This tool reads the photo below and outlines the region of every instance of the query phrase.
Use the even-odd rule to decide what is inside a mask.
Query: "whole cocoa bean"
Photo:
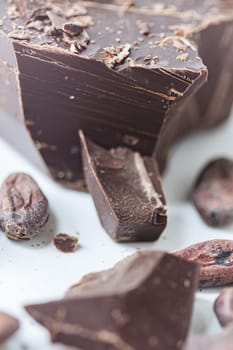
[[[211,162],[203,169],[194,186],[192,197],[195,206],[203,219],[208,225],[215,226],[223,226],[233,222],[233,161],[223,158]]]
[[[16,173],[9,176],[4,182],[0,190],[0,229],[5,232],[10,239],[19,240],[28,240],[39,233],[44,226],[48,219],[48,203],[47,199],[40,189],[36,182],[28,175],[21,173]]]
[[[220,324],[224,327],[231,323],[233,324],[233,288],[226,288],[221,292],[219,296],[216,300],[214,306],[214,310],[218,319]]]
[[[188,261],[194,262],[200,264],[200,287],[212,287],[221,286],[233,283],[233,240],[211,240],[208,241],[192,245],[180,251],[173,253],[176,255]]]
[[[188,341],[186,346],[185,346],[184,350],[232,350],[233,348],[233,327],[231,326],[226,328],[221,332],[217,334],[207,335],[192,336]]]

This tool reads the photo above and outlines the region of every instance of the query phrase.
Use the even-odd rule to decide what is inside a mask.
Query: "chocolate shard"
[[[0,313],[0,344],[2,344],[18,330],[19,326],[19,321],[15,318],[5,313],[1,312]]]
[[[181,349],[185,341],[189,327],[195,291],[198,279],[198,266],[163,252],[140,252],[122,261],[109,270],[86,276],[79,285],[72,288],[63,300],[43,304],[26,306],[26,309],[34,319],[43,325],[50,331],[53,341],[75,346],[84,350],[98,350],[102,349],[115,350],[148,350],[152,349],[163,350],[170,350]]]
[[[233,338],[233,327],[232,325],[223,330],[223,331],[216,334],[192,336],[187,343],[186,348],[185,346],[184,350],[204,350],[208,349],[215,350],[232,350]]]
[[[121,242],[144,241],[152,241],[158,239],[161,233],[165,229],[167,222],[167,209],[160,181],[160,177],[156,161],[150,157],[143,157],[138,153],[123,147],[107,150],[97,145],[84,136],[83,132],[79,131],[82,149],[84,171],[86,183],[93,198],[102,224],[105,229],[114,240]]]
[[[195,183],[192,195],[193,202],[204,221],[211,226],[223,226],[233,222],[233,161],[225,158],[221,158],[212,161],[204,167]]]
[[[3,77],[0,89],[0,98],[4,113],[1,117],[2,126],[1,131],[6,138],[16,143],[18,138],[12,138],[12,128],[7,127],[11,122],[16,129],[17,121],[22,125],[17,130],[21,140],[27,139],[25,129],[29,131],[31,139],[27,138],[30,147],[25,147],[24,152],[34,161],[37,153],[37,163],[41,168],[45,166],[58,181],[80,189],[84,187],[80,145],[76,137],[77,130],[81,129],[96,143],[105,148],[125,146],[146,156],[154,155],[160,169],[164,167],[166,158],[171,145],[183,134],[200,127],[207,127],[228,117],[233,98],[232,60],[233,40],[233,4],[218,0],[208,1],[198,0],[190,3],[175,1],[172,7],[170,0],[163,1],[163,5],[150,0],[122,2],[111,0],[101,1],[83,1],[79,4],[76,0],[56,1],[36,0],[32,2],[28,0],[12,0],[10,7],[7,0],[0,0],[0,19],[2,23],[0,35],[0,73]],[[207,63],[210,72],[209,81],[191,101],[191,99],[206,81],[208,71],[201,58]],[[215,46],[210,44],[213,36],[215,40]]]
[[[233,325],[233,288],[224,288],[216,300],[214,306],[214,310],[220,324],[224,327],[232,323]]]
[[[53,241],[57,249],[65,253],[69,253],[73,252],[77,249],[78,243],[78,239],[77,237],[62,233],[58,233],[60,234],[56,234]]]
[[[180,251],[173,253],[177,256],[188,261],[193,262],[200,264],[200,287],[204,288],[209,287],[214,287],[228,285],[233,283],[233,240],[218,240],[216,239],[195,244],[188,247]]]

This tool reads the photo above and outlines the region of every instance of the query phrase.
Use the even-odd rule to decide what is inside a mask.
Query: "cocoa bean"
[[[40,189],[36,182],[28,175],[21,173],[16,173],[7,177],[0,190],[0,228],[10,239],[19,240],[28,240],[38,234],[44,226],[48,219],[48,203],[47,199]]]
[[[192,245],[182,250],[175,253],[174,254],[188,261],[194,262],[200,264],[200,287],[213,287],[227,285],[233,283],[233,240],[211,240],[208,241]]]

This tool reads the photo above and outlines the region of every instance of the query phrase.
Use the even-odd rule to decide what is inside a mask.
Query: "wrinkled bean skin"
[[[200,264],[200,278],[199,283],[201,288],[221,286],[227,285],[233,283],[233,240],[211,240],[192,245],[182,250],[175,253],[174,254],[188,261],[194,262]]]
[[[7,177],[0,190],[0,228],[10,239],[17,240],[28,240],[35,236],[42,230],[48,219],[49,214],[48,211],[48,200],[42,192],[36,182],[28,175],[21,173],[15,173]]]

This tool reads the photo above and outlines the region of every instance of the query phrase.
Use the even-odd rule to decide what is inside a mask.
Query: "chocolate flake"
[[[25,40],[30,41],[31,37],[30,33],[29,32],[29,31],[21,29],[16,29],[12,31],[7,35],[11,38],[21,40]]]
[[[127,57],[129,57],[131,49],[131,45],[129,44],[123,44],[125,45],[107,47],[102,50],[101,53],[103,57],[103,62],[110,68],[114,68],[118,65],[122,64]]]
[[[139,33],[142,35],[149,35],[150,33],[150,28],[149,24],[140,20],[136,20],[138,21],[136,22],[139,29]]]

